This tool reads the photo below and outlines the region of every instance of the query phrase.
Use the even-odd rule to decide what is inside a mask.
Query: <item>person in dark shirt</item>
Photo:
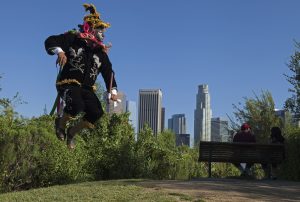
[[[256,141],[255,136],[252,134],[250,125],[246,123],[243,123],[241,127],[241,131],[236,134],[233,139],[233,142],[238,142],[251,143],[255,143]],[[246,176],[250,175],[250,169],[253,165],[253,163],[246,163],[245,169],[241,164],[242,163],[235,163],[234,165],[240,170],[241,174],[241,176]]]
[[[255,143],[256,141],[255,136],[252,134],[251,129],[249,125],[250,124],[244,123],[241,127],[241,131],[236,134],[233,139],[233,142],[241,142],[252,143],[250,142]]]
[[[111,100],[117,101],[117,85],[113,75],[112,65],[107,54],[108,48],[103,42],[104,36],[104,31],[111,25],[100,20],[100,15],[93,4],[84,4],[85,10],[91,13],[85,16],[83,25],[79,25],[80,30],[74,30],[58,35],[52,35],[45,40],[45,49],[49,55],[57,55],[57,63],[62,69],[57,80],[56,85],[58,93],[65,103],[63,115],[56,123],[56,134],[59,139],[63,141],[67,138],[67,146],[72,149],[75,148],[74,136],[84,128],[93,128],[95,122],[104,114],[101,104],[93,90],[97,76],[101,73]],[[84,113],[83,119],[79,123],[72,127],[66,128],[67,123],[71,118],[76,116],[83,111]]]
[[[271,128],[270,141],[271,144],[284,144],[285,139],[282,135],[281,130],[280,128],[276,126]],[[272,163],[269,167],[267,164],[262,164],[262,167],[265,173],[265,175],[271,174],[270,176],[266,176],[270,179],[276,180],[277,179],[278,165],[276,163]],[[271,168],[271,172],[269,172],[270,170]]]
[[[281,129],[278,127],[272,127],[271,129],[270,142],[274,144],[278,143],[279,144],[283,144],[285,140],[286,139],[282,136]]]

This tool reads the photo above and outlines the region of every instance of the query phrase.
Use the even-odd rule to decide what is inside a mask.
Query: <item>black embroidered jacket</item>
[[[57,85],[75,83],[84,86],[92,87],[94,85],[98,75],[100,71],[104,79],[107,90],[109,90],[110,83],[112,72],[112,65],[107,54],[104,52],[100,46],[94,47],[89,45],[88,41],[86,39],[80,38],[78,34],[70,32],[59,35],[54,35],[47,38],[45,42],[45,47],[48,54],[52,55],[56,54],[52,51],[56,48],[59,47],[64,51],[67,58],[67,62],[63,68],[58,81],[57,80]],[[113,77],[112,87],[116,89],[117,85],[115,79]]]

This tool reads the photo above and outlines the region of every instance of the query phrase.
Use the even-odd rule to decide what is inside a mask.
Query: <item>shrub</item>
[[[60,184],[78,180],[86,177],[84,167],[86,159],[86,154],[84,146],[84,142],[79,139],[77,147],[74,151],[68,151],[65,144],[57,140],[54,134],[53,125],[53,118],[48,116],[42,116],[42,117],[29,120],[23,119],[13,121],[11,129],[3,128],[1,126],[0,150],[0,154],[1,158],[0,163],[0,172],[2,173],[0,177],[1,182],[0,186],[2,191],[6,191],[26,189],[54,184]],[[1,121],[3,127],[7,122],[11,123],[11,120],[5,119],[5,117],[1,117],[2,123]]]
[[[284,178],[290,180],[300,180],[300,160],[299,162],[300,156],[300,149],[299,151],[300,145],[300,129],[298,128],[290,128],[286,131],[285,138],[285,149],[286,153],[285,154],[286,158],[283,162],[279,167],[279,175]]]
[[[134,169],[134,155],[133,151],[134,145],[134,131],[132,127],[128,121],[128,114],[122,114],[120,115],[114,114],[111,116],[105,114],[101,119],[96,125],[96,128],[91,131],[90,135],[86,136],[87,146],[89,151],[90,159],[89,163],[90,172],[94,175],[96,179],[105,179],[124,178],[128,178],[133,177]]]

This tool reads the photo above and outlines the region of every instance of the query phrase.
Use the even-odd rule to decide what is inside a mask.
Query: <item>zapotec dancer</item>
[[[45,40],[45,47],[48,54],[53,55],[57,54],[57,64],[59,64],[62,69],[56,84],[59,96],[65,101],[65,106],[63,115],[56,123],[56,135],[61,140],[67,139],[67,146],[72,149],[75,148],[74,138],[76,134],[84,128],[93,128],[95,123],[104,113],[100,102],[94,92],[93,87],[99,73],[101,73],[108,91],[112,93],[109,95],[112,100],[117,101],[117,85],[113,75],[112,65],[107,54],[109,47],[103,43],[105,29],[110,27],[110,24],[104,22],[100,19],[100,15],[93,4],[84,4],[85,10],[91,12],[85,16],[83,25],[79,25],[79,31],[73,30],[63,34],[50,36]],[[76,125],[66,129],[67,122],[73,117],[81,112],[84,112],[85,114],[82,120]]]

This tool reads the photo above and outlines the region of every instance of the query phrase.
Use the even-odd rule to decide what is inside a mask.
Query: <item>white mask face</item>
[[[104,31],[106,30],[102,29],[95,29],[95,37],[102,42],[104,39]]]

